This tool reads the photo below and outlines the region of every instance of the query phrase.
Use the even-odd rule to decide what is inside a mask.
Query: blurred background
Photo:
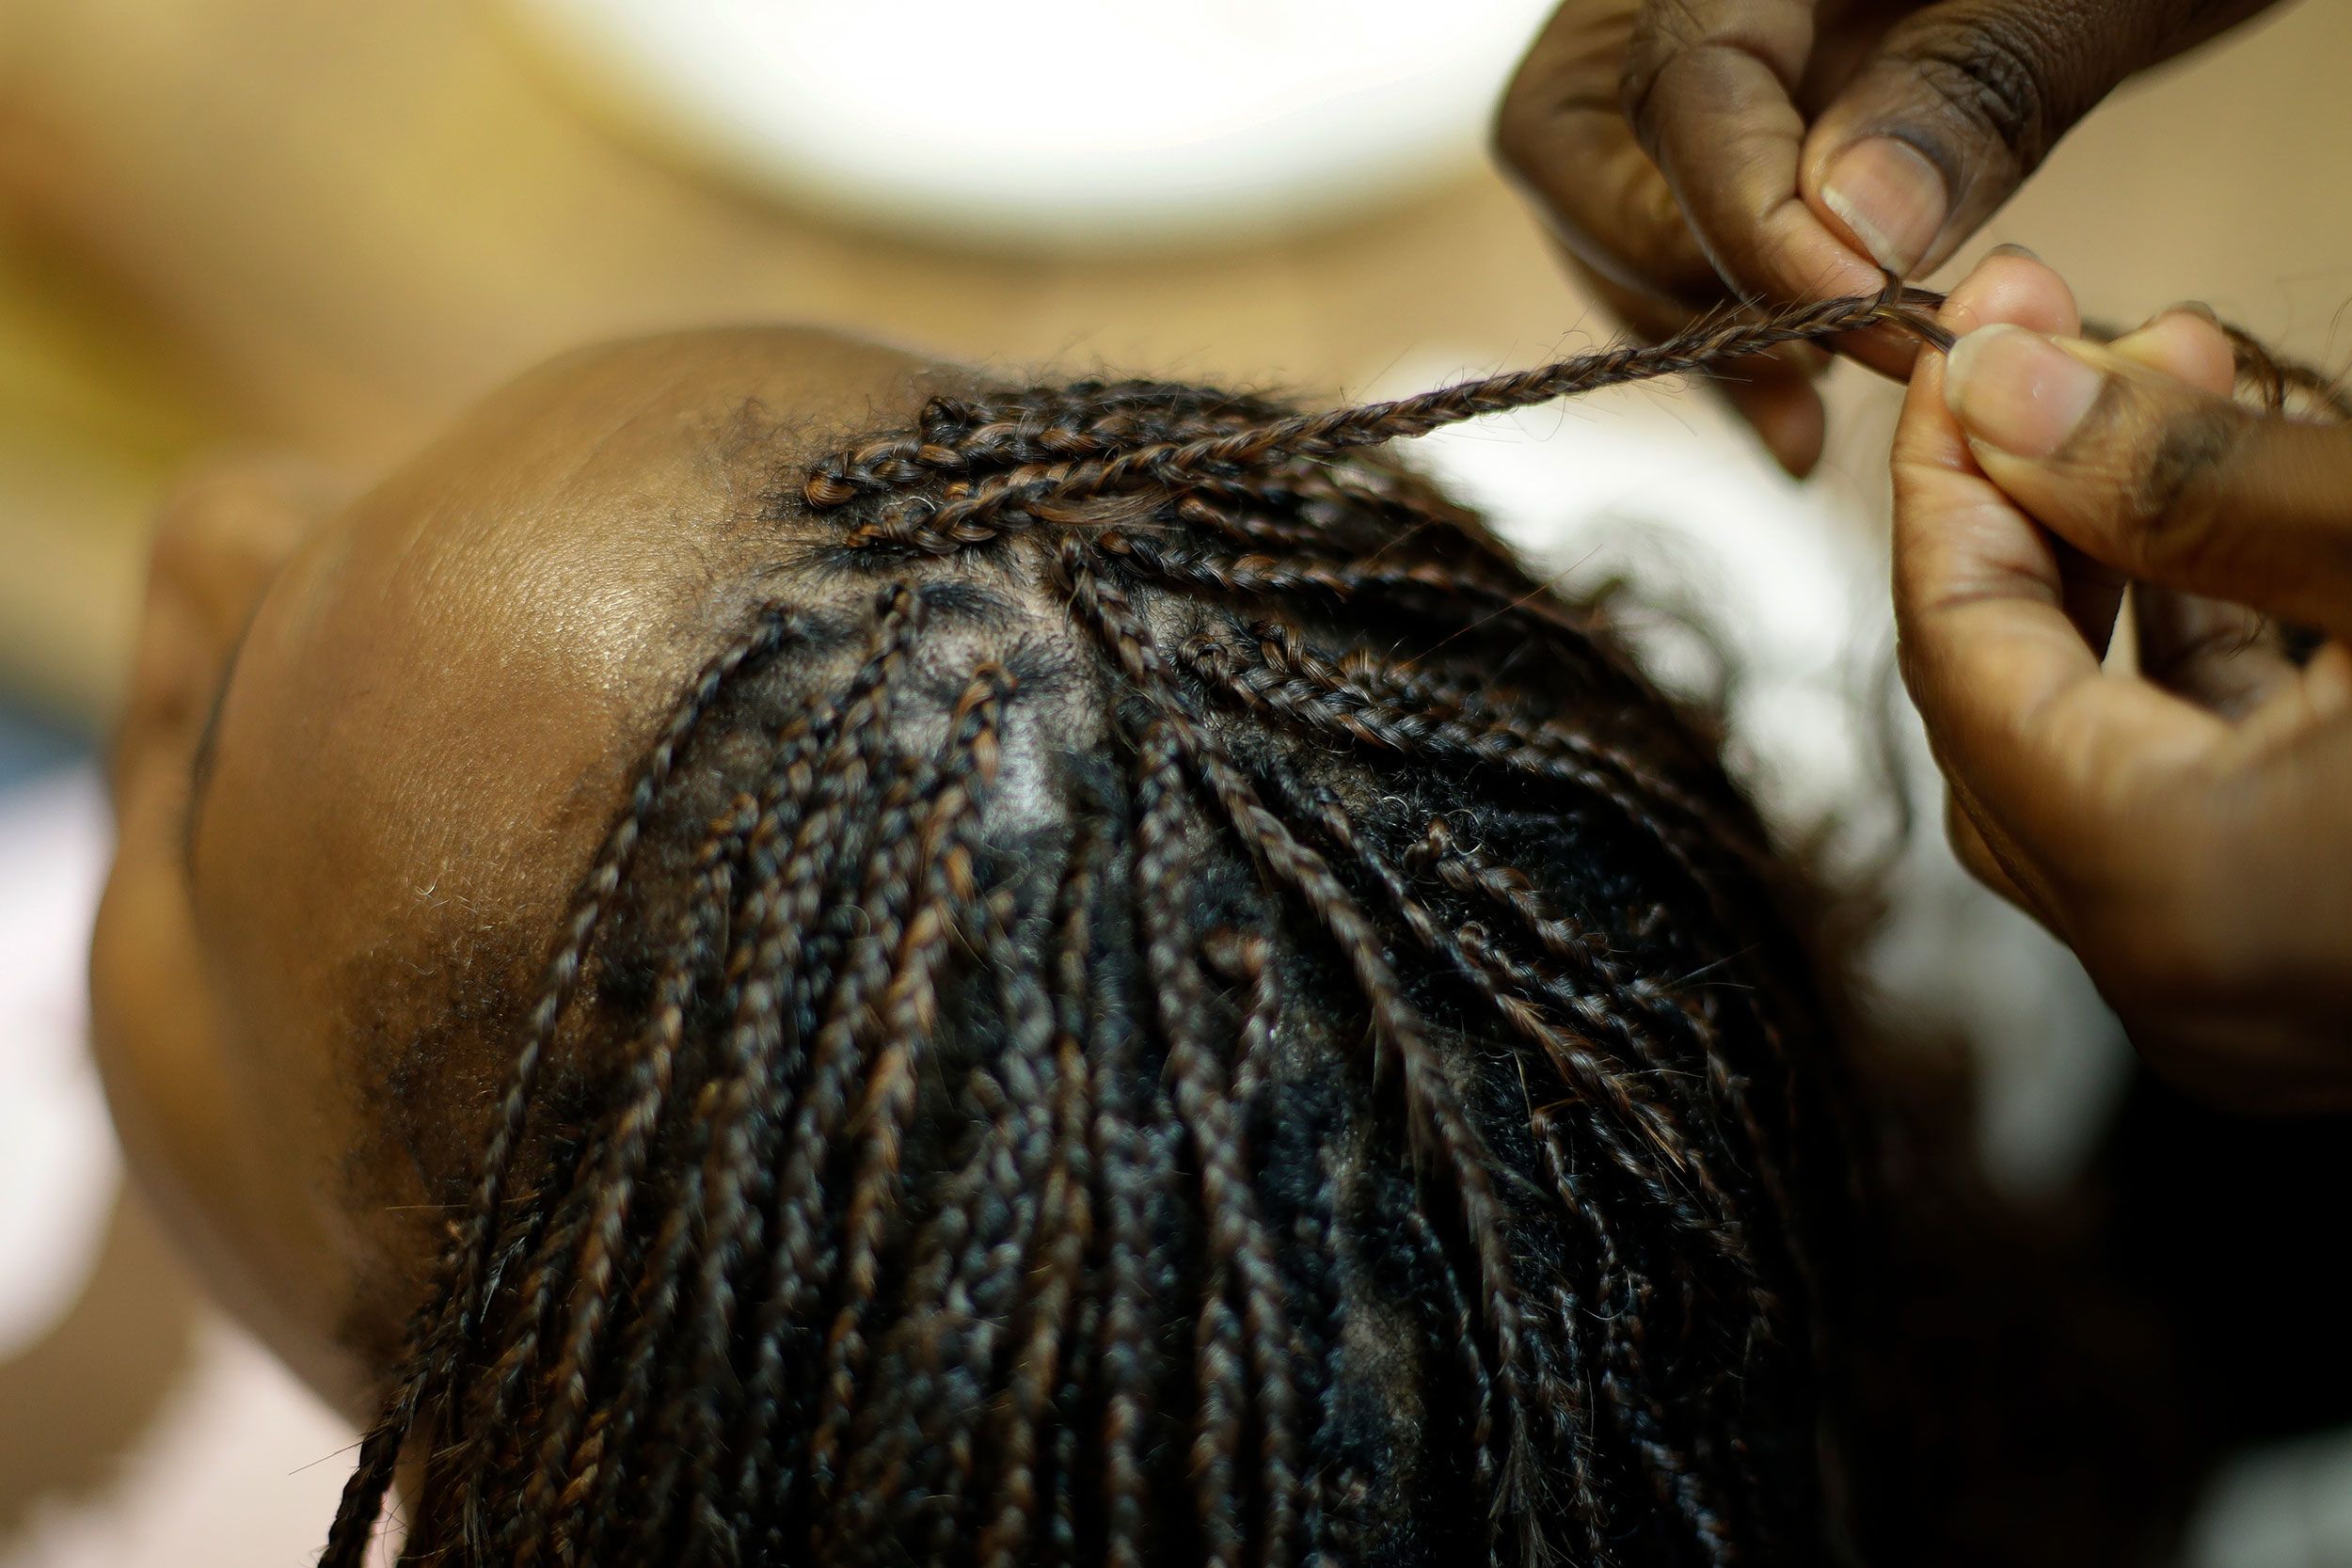
[[[780,0],[0,0],[0,1568],[307,1563],[324,1536],[351,1435],[197,1299],[120,1180],[83,1044],[82,949],[106,848],[94,766],[132,645],[148,521],[176,475],[225,450],[290,449],[363,478],[412,448],[467,400],[539,358],[596,338],[712,321],[789,319],[841,325],[1006,370],[1112,367],[1333,397],[1388,393],[1590,346],[1609,330],[1556,276],[1545,244],[1480,155],[1484,119],[1546,0],[1189,0],[1183,6]],[[1620,571],[1721,628],[1741,672],[1730,693],[1739,759],[1788,834],[1860,866],[1893,842],[1897,813],[1874,716],[1890,703],[1882,551],[1890,388],[1841,368],[1828,460],[1807,486],[1784,482],[1702,394],[1652,388],[1432,437],[1423,456],[1569,584]],[[2309,0],[2130,90],[2079,130],[1980,242],[2026,244],[2068,276],[2091,314],[2128,324],[2178,298],[2201,297],[2285,351],[2338,370],[2352,356],[2352,202],[2345,202],[2352,5]],[[1898,1031],[1963,1046],[1983,1069],[1981,1142],[1995,1177],[2018,1192],[2060,1190],[2099,1157],[2130,1073],[2116,1036],[2077,973],[2026,925],[1964,884],[1926,831],[1901,849],[1870,974]],[[2246,1567],[2352,1562],[2352,1446],[2320,1428],[2258,1447],[2201,1501],[2194,1559]],[[1661,631],[1656,653],[1671,674],[1706,687],[1706,660]],[[1916,745],[1893,773],[1924,799]]]

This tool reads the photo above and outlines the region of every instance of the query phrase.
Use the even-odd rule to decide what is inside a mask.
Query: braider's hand
[[[1875,292],[1884,268],[1911,277],[1947,259],[2040,164],[2060,135],[2119,83],[2265,8],[2267,0],[1565,0],[1524,60],[1498,115],[1495,144],[1588,287],[1638,334],[1661,340],[1728,298],[1781,303]],[[1746,362],[1724,374],[1724,390],[1787,467],[1802,474],[1820,457],[1822,408],[1810,381],[1827,358],[1804,348]],[[1868,334],[1845,350],[1891,375],[1908,374],[1915,346],[1889,334]]]
[[[1902,668],[1948,782],[1953,842],[1970,868],[2071,943],[2153,1066],[2210,1098],[2235,1104],[2313,1109],[2352,1105],[2352,427],[2266,416],[2231,401],[2231,347],[2206,317],[2176,309],[2104,349],[2073,339],[2080,325],[2064,283],[2035,261],[2010,254],[1991,259],[1952,293],[1943,320],[1963,336],[1947,359],[1925,355],[1911,384],[1894,451],[1896,599]],[[2137,669],[2102,664],[2124,581],[2131,582]],[[2314,628],[2328,641],[2298,666],[2268,615]]]

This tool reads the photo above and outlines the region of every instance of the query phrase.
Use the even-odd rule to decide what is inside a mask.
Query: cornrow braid
[[[1812,951],[1807,900],[1722,768],[1706,721],[1659,696],[1585,604],[1536,585],[1470,514],[1377,448],[1460,419],[1878,325],[1940,342],[1921,291],[1890,290],[1398,400],[1319,413],[1170,382],[1096,381],[941,397],[800,468],[767,516],[803,602],[764,611],[708,663],[663,722],[564,920],[494,1106],[465,1212],[339,1513],[326,1561],[357,1568],[404,1452],[422,1461],[405,1548],[412,1563],[1229,1568],[1581,1561],[1605,1568],[1820,1562],[1840,1549],[1832,1366],[1854,1186],[1793,1174],[1854,1168],[1834,1115],[1846,1063]],[[549,1058],[584,1088],[548,1092]]]

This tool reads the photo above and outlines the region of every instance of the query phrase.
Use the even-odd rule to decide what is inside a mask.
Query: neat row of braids
[[[1820,1364],[1851,1248],[1838,1057],[1787,889],[1706,728],[1656,694],[1580,607],[1536,587],[1462,510],[1370,448],[1474,415],[1876,325],[1936,339],[1916,291],[1895,290],[1390,403],[1311,415],[1186,386],[1105,381],[930,402],[912,423],[818,461],[773,527],[829,547],[706,667],[662,726],[563,926],[407,1361],[363,1447],[323,1561],[357,1568],[403,1462],[412,1488],[405,1554],[415,1563],[1205,1565],[1820,1562],[1837,1550]]]

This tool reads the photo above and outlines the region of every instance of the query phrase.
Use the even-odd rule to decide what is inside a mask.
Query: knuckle
[[[1654,88],[1670,61],[1704,42],[1708,31],[1692,0],[1649,0],[1640,8],[1626,46],[1619,83],[1619,106],[1655,155],[1654,138],[1645,128]]]
[[[2114,497],[2116,538],[2134,567],[2155,578],[2191,581],[2201,579],[2223,530],[2222,497],[2247,421],[2236,405],[2219,399],[2199,399],[2170,407],[2150,405],[2146,391],[2125,376],[2111,377],[2074,443],[2107,456],[2084,461],[2084,468]]]
[[[1492,155],[1506,171],[1523,178],[1539,166],[1544,116],[1534,94],[1524,86],[1525,72],[1513,83],[1498,105],[1489,129],[1489,145]]]
[[[1498,104],[1487,132],[1490,150],[1506,172],[1532,183],[1563,155],[1563,121],[1572,107],[1553,72],[1533,60],[1522,66]]]
[[[1625,49],[1624,29],[1631,21],[1611,22],[1618,6],[1599,0],[1566,0],[1516,67],[1488,125],[1489,147],[1506,170],[1531,183],[1569,152],[1563,125],[1597,110],[1614,113],[1613,89],[1621,75]]]
[[[1934,23],[1924,26],[1906,45],[1919,81],[1938,103],[1965,128],[1981,133],[2013,154],[2021,167],[2030,167],[2040,163],[2055,137],[2043,41],[2024,27],[2005,21],[1999,22]]]

